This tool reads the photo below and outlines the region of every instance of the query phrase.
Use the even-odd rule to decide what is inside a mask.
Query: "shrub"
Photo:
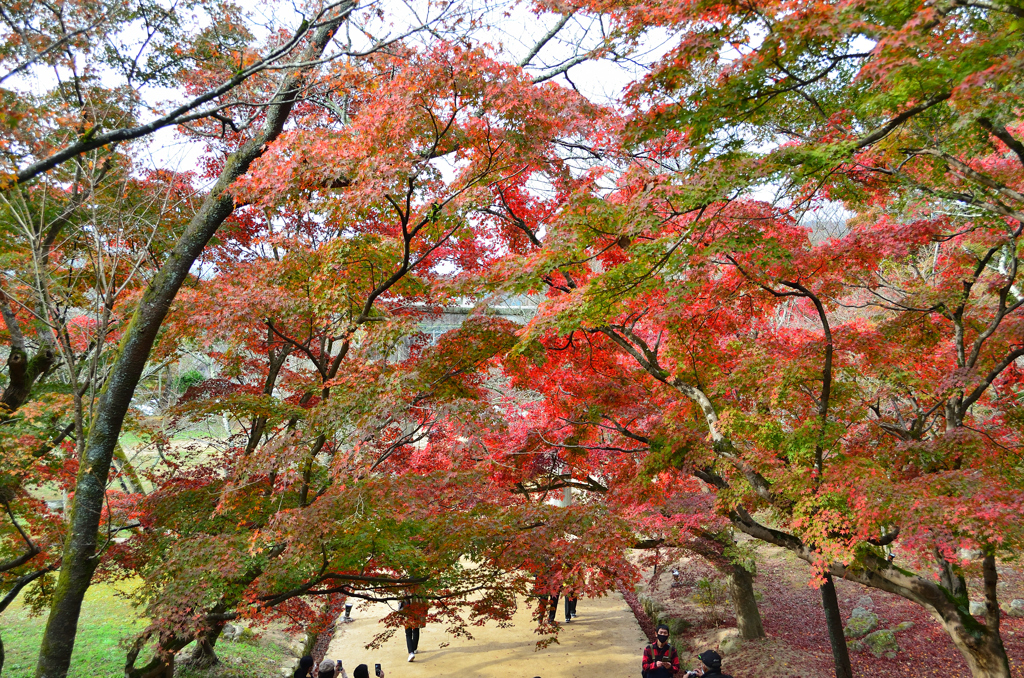
[[[188,388],[204,381],[205,377],[197,370],[193,369],[187,371],[179,376],[176,382],[175,387],[176,391],[183,394]]]
[[[728,587],[724,580],[703,577],[697,581],[694,599],[698,606],[702,608],[709,623],[716,626],[722,622],[724,616],[722,608],[728,599]]]
[[[643,595],[640,599],[641,605],[645,613],[655,624],[659,623],[659,619],[664,611],[664,607],[659,603],[651,598]]]

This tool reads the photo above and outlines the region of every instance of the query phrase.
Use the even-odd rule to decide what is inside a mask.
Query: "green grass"
[[[121,678],[124,674],[125,649],[120,642],[145,627],[145,620],[139,617],[128,601],[118,594],[113,586],[99,584],[89,588],[81,614],[69,678]],[[46,620],[46,614],[33,617],[18,600],[0,618],[0,628],[6,656],[2,672],[3,678],[29,678],[33,675],[39,647]],[[177,674],[180,678],[221,678],[279,676],[279,669],[288,657],[287,651],[275,645],[238,643],[221,641],[215,648],[223,665],[207,673],[181,672]]]
[[[86,678],[92,676],[124,676],[124,651],[119,645],[120,641],[143,627],[144,623],[135,613],[128,601],[118,595],[112,586],[96,585],[88,590],[80,619],[69,678]],[[0,627],[6,655],[3,672],[4,678],[30,678],[33,674],[47,614],[33,616],[18,600],[0,618]]]

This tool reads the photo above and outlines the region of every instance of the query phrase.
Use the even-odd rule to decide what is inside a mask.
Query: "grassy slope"
[[[144,626],[144,621],[138,617],[128,601],[118,595],[113,586],[93,585],[87,594],[81,617],[69,678],[119,678],[124,675],[125,650],[119,643]],[[0,631],[7,655],[2,674],[4,678],[30,678],[34,672],[36,658],[46,619],[45,615],[32,617],[19,600],[0,619]],[[239,643],[222,642],[217,645],[218,655],[224,664],[223,668],[213,673],[224,678],[236,675],[251,678],[255,676],[278,676],[280,667],[289,655],[285,650],[275,645],[263,644],[259,646]]]

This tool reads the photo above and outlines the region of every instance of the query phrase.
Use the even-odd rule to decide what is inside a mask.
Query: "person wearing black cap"
[[[353,678],[370,678],[369,669],[366,664],[360,664],[354,669],[353,674]],[[384,678],[384,672],[382,669],[377,675],[378,678]]]
[[[702,663],[702,668],[696,671],[690,671],[685,674],[686,678],[691,678],[697,676],[702,676],[710,678],[733,678],[727,674],[723,674],[721,671],[722,658],[718,653],[712,650],[707,650],[697,656],[697,659]]]
[[[669,629],[666,625],[662,624],[656,628],[656,642],[648,645],[644,651],[642,663],[642,672],[643,678],[672,678],[679,670],[680,664],[678,655],[675,648],[669,642]]]

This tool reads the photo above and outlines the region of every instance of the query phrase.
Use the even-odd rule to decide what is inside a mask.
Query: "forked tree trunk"
[[[227,159],[224,169],[171,253],[147,288],[126,331],[98,404],[81,459],[60,571],[40,649],[35,678],[65,678],[69,669],[83,599],[99,561],[97,552],[100,521],[112,459],[124,419],[161,325],[177,292],[193,264],[216,231],[233,210],[234,204],[229,188],[282,132],[304,82],[303,71],[292,71],[266,111],[266,120],[261,130]],[[300,63],[315,62],[322,54],[343,19],[355,4],[351,3],[339,8],[317,28],[299,58]]]
[[[973,678],[1010,678],[1010,673],[1008,661],[1000,635],[989,632],[978,634],[965,633],[961,624],[948,624],[944,622],[943,626],[952,639],[955,645],[965,658]]]
[[[844,630],[834,582],[830,574],[826,572],[824,576],[825,581],[820,590],[834,662],[836,678],[852,678],[853,672]]]
[[[220,663],[215,651],[215,646],[225,626],[225,622],[215,622],[206,628],[197,638],[193,649],[189,657],[182,663],[193,669],[206,670]]]
[[[938,615],[945,629],[966,660],[974,678],[1010,678],[1009,664],[1000,634],[1001,611],[998,606],[997,591],[998,577],[994,555],[986,555],[983,560],[983,580],[985,596],[985,624],[980,623],[963,607],[970,607],[965,585],[961,597],[947,595],[948,602],[952,603]],[[961,575],[959,581],[964,582]]]
[[[127,653],[124,678],[173,678],[174,674],[176,653],[192,642],[190,638],[166,635],[160,636],[154,656],[147,664],[141,667],[136,667],[135,662],[149,639],[150,635],[144,635],[137,638]]]
[[[747,640],[752,640],[766,637],[753,588],[753,575],[740,564],[733,564],[730,579],[730,594],[732,599],[740,637]]]
[[[898,595],[920,605],[941,623],[955,645],[964,657],[974,678],[1010,678],[1009,664],[1000,634],[1000,614],[997,593],[998,576],[993,555],[986,555],[983,562],[983,575],[985,599],[985,622],[980,622],[969,613],[967,596],[956,596],[945,586],[931,578],[901,569],[872,552],[863,552],[855,568],[834,562],[830,567],[831,574],[870,587]],[[795,536],[761,524],[741,508],[730,515],[735,526],[749,535],[784,548],[811,564],[818,562],[820,555]]]

